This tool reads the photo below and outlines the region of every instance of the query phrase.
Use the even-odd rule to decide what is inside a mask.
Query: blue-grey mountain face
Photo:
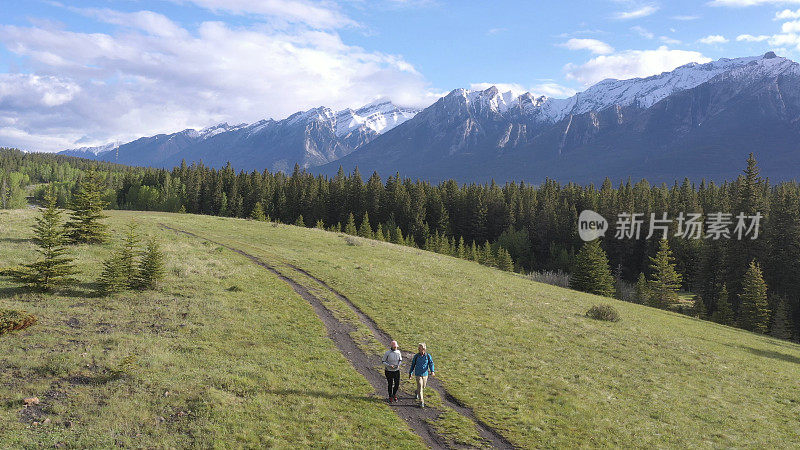
[[[525,94],[517,96],[492,88],[482,91],[455,90],[420,112],[397,107],[389,102],[378,102],[360,109],[334,112],[326,108],[311,109],[280,121],[268,120],[249,125],[229,126],[225,124],[201,131],[187,130],[180,133],[143,138],[98,154],[97,158],[127,164],[169,167],[185,161],[200,161],[218,167],[230,161],[235,168],[291,171],[295,163],[316,172],[332,175],[342,166],[348,172],[357,166],[364,175],[376,171],[385,177],[394,173],[436,181],[452,178],[462,182],[522,180],[537,183],[547,178],[584,183],[605,179],[646,178],[652,182],[671,182],[677,179],[733,179],[739,174],[749,151],[756,153],[764,175],[774,179],[797,179],[800,165],[800,65],[770,52],[763,56],[720,60],[706,64],[689,64],[663,74],[642,79],[605,80],[568,99],[551,99]],[[90,156],[97,149],[80,149],[79,153]]]
[[[130,165],[161,167],[172,167],[184,160],[189,163],[201,161],[207,165],[219,167],[229,162],[238,169],[254,170],[291,171],[296,163],[305,168],[317,166],[339,159],[377,136],[414,116],[419,110],[395,106],[390,101],[378,101],[356,110],[347,109],[338,112],[322,107],[296,113],[282,121],[264,120],[251,124],[231,125],[223,124],[198,131],[191,129],[172,134],[165,134],[141,138],[125,144],[63,151],[62,154],[78,156]]]
[[[667,73],[643,79],[606,80],[568,99],[535,98],[528,93],[515,99],[492,88],[479,92],[455,90],[410,120],[365,145],[349,155],[319,168],[320,173],[334,174],[341,165],[347,172],[357,165],[362,173],[400,174],[436,181],[453,178],[461,182],[522,180],[539,183],[547,177],[561,181],[600,182],[607,176],[617,180],[646,178],[653,182],[672,182],[683,178],[723,180],[737,177],[749,152],[756,153],[764,175],[776,179],[800,179],[800,65],[770,53],[763,56],[686,65]]]

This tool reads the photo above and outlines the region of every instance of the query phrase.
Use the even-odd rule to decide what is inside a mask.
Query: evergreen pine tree
[[[423,243],[423,247],[422,247],[424,250],[434,252],[436,249],[436,247],[433,236],[429,235],[426,235]]]
[[[712,321],[725,325],[733,325],[735,320],[733,311],[730,302],[726,284],[723,284],[717,296],[717,300],[716,309],[711,317]]]
[[[97,282],[100,292],[105,295],[116,292],[125,291],[128,287],[128,273],[125,272],[124,265],[120,252],[114,252],[108,259],[103,262],[103,269]]]
[[[635,286],[636,298],[638,303],[646,305],[650,303],[650,292],[648,283],[646,277],[644,273],[640,273],[637,282]]]
[[[250,218],[257,221],[266,221],[267,219],[261,201],[256,202],[250,215]]]
[[[165,273],[163,252],[161,252],[159,243],[155,238],[151,238],[147,243],[138,267],[136,283],[136,288],[141,289],[154,289],[163,280]]]
[[[323,230],[325,229],[324,223],[320,218],[316,223],[315,228]]]
[[[650,258],[652,275],[649,281],[650,297],[650,305],[661,308],[665,308],[679,299],[677,293],[681,286],[682,276],[676,271],[675,266],[674,259],[667,240],[661,240],[660,246],[656,256]]]
[[[707,312],[703,298],[699,295],[695,295],[694,298],[692,311],[695,317],[702,319],[705,319],[707,315]]]
[[[359,226],[358,232],[358,236],[371,239],[373,238],[373,234],[371,226],[369,220],[369,216],[367,212],[365,212],[361,222]]]
[[[484,265],[489,266],[496,266],[495,258],[492,251],[491,244],[486,240],[484,244],[481,248],[479,254],[479,262]]]
[[[502,270],[512,272],[514,271],[514,264],[510,254],[505,248],[500,247],[498,251],[497,260],[497,267]]]
[[[34,232],[33,241],[38,245],[37,252],[41,255],[41,259],[33,263],[23,265],[21,269],[12,271],[11,275],[18,281],[24,283],[35,290],[44,291],[51,291],[55,288],[69,283],[75,280],[71,276],[77,273],[72,257],[65,256],[67,252],[65,245],[66,238],[65,229],[62,223],[61,212],[57,207],[57,200],[54,188],[51,186],[46,192],[44,200],[44,207],[41,211],[42,215],[36,218],[36,223],[33,228]]]
[[[471,261],[479,262],[480,258],[476,243],[474,240],[471,243],[469,251],[468,259]]]
[[[375,234],[374,238],[379,241],[385,241],[386,237],[384,233],[383,228],[381,223],[379,223],[376,231]]]
[[[305,221],[302,214],[300,214],[294,223],[295,226],[301,227],[305,227]]]
[[[767,288],[760,266],[754,261],[752,261],[742,281],[742,290],[740,297],[739,324],[741,328],[763,334],[767,332],[769,323],[769,310],[767,298]]]
[[[403,236],[402,230],[397,225],[394,229],[392,242],[399,245],[405,245],[405,240]]]
[[[570,277],[569,284],[570,288],[576,290],[609,297],[614,297],[614,280],[609,267],[608,259],[605,252],[600,246],[599,239],[594,241],[586,242],[576,256],[573,271]]]
[[[353,214],[351,212],[348,217],[348,220],[343,230],[345,234],[352,235],[357,235],[357,230],[356,228]]]
[[[456,251],[456,256],[461,259],[465,259],[466,257],[466,251],[465,244],[463,236],[462,235],[459,239],[458,244]]]
[[[119,252],[119,256],[122,273],[125,275],[125,288],[134,288],[136,281],[136,274],[138,263],[138,259],[139,253],[138,249],[140,242],[139,236],[136,232],[136,224],[130,223],[128,228],[123,245]]]
[[[73,211],[70,215],[70,220],[66,223],[69,238],[72,243],[100,243],[105,241],[107,226],[100,221],[106,217],[102,211],[109,204],[102,198],[104,188],[102,175],[91,168],[86,172],[81,180],[78,192],[74,195],[71,207]]]
[[[787,340],[791,339],[792,335],[792,328],[791,313],[789,303],[784,296],[777,299],[770,335],[774,337]]]

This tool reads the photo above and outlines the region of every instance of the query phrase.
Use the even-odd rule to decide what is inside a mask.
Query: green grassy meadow
[[[24,309],[39,316],[39,325],[0,338],[0,442],[29,447],[66,443],[71,446],[183,446],[372,447],[385,440],[415,448],[423,444],[385,404],[366,395],[373,390],[336,350],[310,306],[280,280],[243,257],[213,244],[159,228],[160,222],[238,248],[273,264],[294,263],[344,294],[408,350],[425,340],[448,391],[475,411],[476,415],[519,447],[738,447],[783,448],[800,446],[800,346],[669,312],[536,283],[517,275],[434,253],[312,229],[235,219],[177,214],[115,211],[107,221],[120,233],[131,219],[139,223],[141,233],[158,235],[168,256],[168,277],[161,292],[131,293],[94,298],[91,285],[111,247],[75,247],[84,277],[73,292],[50,295],[23,294],[8,281],[0,281],[0,308]],[[32,258],[33,246],[27,239],[34,211],[0,211],[0,265],[14,265]],[[611,303],[620,313],[622,321],[610,324],[585,318],[586,309],[597,303]],[[33,426],[21,406],[21,398],[34,395],[43,400],[42,416],[51,418],[50,424]],[[117,379],[106,375],[132,354],[137,362]],[[465,425],[448,413],[438,427],[460,429]]]
[[[129,220],[138,221],[141,234],[159,237],[167,258],[168,275],[161,292],[132,292],[96,298],[92,284],[100,272],[100,262],[111,252],[112,246],[79,246],[72,249],[82,270],[81,281],[72,291],[49,295],[21,293],[9,280],[0,281],[0,308],[24,309],[38,316],[39,324],[24,330],[0,336],[0,448],[39,448],[60,445],[72,448],[143,447],[147,448],[294,447],[334,447],[367,448],[387,438],[400,447],[419,448],[423,442],[379,399],[368,396],[374,390],[352,367],[325,335],[325,329],[312,310],[288,285],[243,257],[219,247],[161,229],[144,213],[111,212],[110,223],[115,241],[120,240]],[[26,262],[33,256],[34,245],[27,240],[34,211],[0,211],[0,246],[3,266]],[[22,398],[36,396],[42,401],[39,407],[23,409]],[[135,360],[130,366],[120,367],[126,358]]]

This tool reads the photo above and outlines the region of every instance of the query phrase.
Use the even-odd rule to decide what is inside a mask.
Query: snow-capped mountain
[[[598,182],[606,178],[645,178],[657,182],[684,178],[731,179],[738,175],[747,152],[756,152],[765,175],[775,178],[795,178],[794,167],[800,166],[800,65],[770,52],[762,56],[718,60],[704,64],[688,64],[652,77],[623,80],[604,80],[567,99],[553,99],[529,93],[516,96],[493,87],[483,90],[455,89],[422,111],[400,107],[383,98],[357,109],[333,110],[324,106],[296,113],[282,120],[269,119],[250,124],[226,125],[143,138],[107,149],[84,149],[64,153],[127,164],[172,167],[184,160],[219,167],[229,162],[238,169],[288,171],[296,164],[331,176],[341,167],[349,171],[358,166],[363,173],[400,174],[436,181],[451,178],[461,181],[520,180],[539,182],[547,177],[565,181]]]
[[[230,161],[236,168],[249,169],[291,170],[296,162],[305,168],[320,165],[341,158],[372,139],[413,117],[420,110],[398,106],[383,98],[356,110],[348,109],[337,112],[323,106],[296,113],[283,120],[266,119],[250,124],[229,125],[224,123],[200,130],[189,129],[174,133],[141,138],[131,142],[88,149],[68,150],[60,153],[132,165],[167,167],[179,164],[184,160],[188,162],[201,161],[208,165],[219,167]]]
[[[69,156],[73,156],[87,158],[93,158],[102,153],[105,153],[114,150],[120,146],[122,142],[114,142],[99,146],[89,147],[82,147],[73,149],[65,150],[59,153]]]
[[[800,65],[770,52],[762,56],[720,60],[704,64],[688,64],[662,74],[644,78],[603,81],[567,99],[550,99],[528,93],[515,97],[494,87],[482,91],[454,90],[406,122],[366,144],[348,156],[317,169],[322,173],[333,174],[340,166],[349,171],[358,166],[363,174],[376,171],[385,176],[397,172],[434,181],[452,178],[462,181],[519,180],[538,182],[548,177],[565,181],[600,182],[607,176],[618,179],[628,177],[670,182],[677,178],[736,178],[748,152],[756,152],[765,174],[774,178],[798,177],[791,167],[800,167]]]

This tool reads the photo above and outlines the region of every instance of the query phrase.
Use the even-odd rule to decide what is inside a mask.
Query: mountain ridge
[[[734,178],[739,170],[725,161],[740,161],[748,151],[767,151],[762,166],[780,179],[793,176],[785,164],[799,162],[800,100],[793,92],[800,91],[800,65],[769,51],[764,55],[688,64],[650,77],[622,80],[606,79],[568,98],[558,99],[526,93],[516,95],[493,86],[482,90],[454,89],[423,110],[400,107],[383,98],[357,109],[332,110],[323,106],[295,113],[282,120],[267,119],[250,124],[220,124],[210,128],[142,138],[98,154],[94,158],[126,164],[172,167],[183,161],[201,161],[215,168],[231,162],[236,168],[289,172],[293,166],[332,176],[340,167],[386,176],[397,172],[434,181],[452,178],[460,181],[519,180],[539,182],[547,178],[590,183],[606,177],[646,177],[656,181],[672,181],[677,178]],[[726,123],[715,119],[725,116]]]

